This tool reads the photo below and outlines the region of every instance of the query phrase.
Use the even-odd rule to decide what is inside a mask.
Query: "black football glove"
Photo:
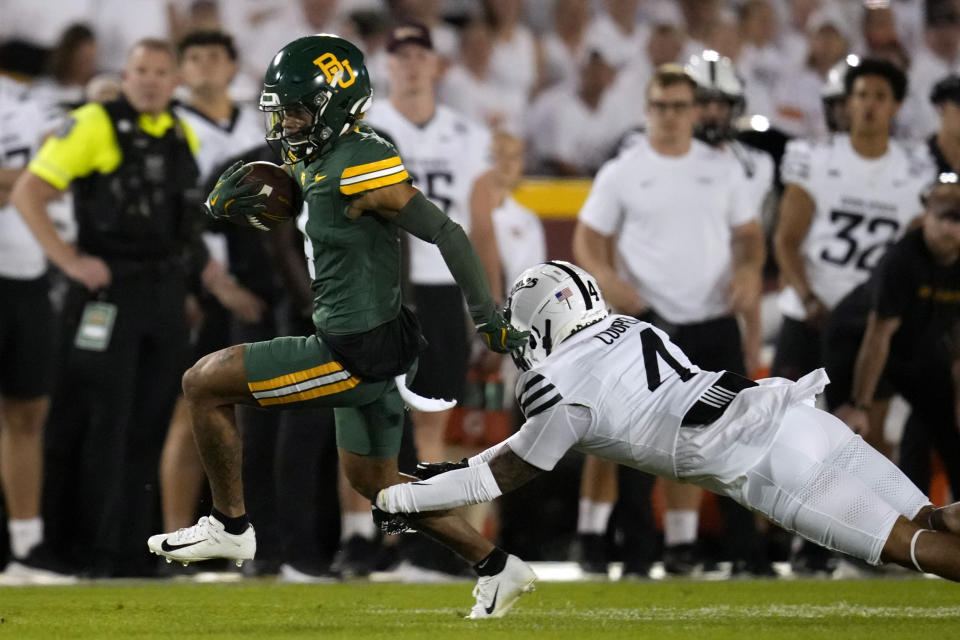
[[[466,457],[459,462],[439,462],[435,463],[423,462],[419,462],[412,474],[420,480],[426,480],[442,473],[449,471],[465,468],[469,466]]]
[[[512,326],[502,314],[497,311],[491,321],[482,324],[477,327],[477,331],[482,337],[487,347],[498,353],[508,353],[527,344],[530,335],[530,331],[521,331]]]
[[[392,514],[385,511],[372,504],[371,509],[374,522],[380,530],[387,534],[391,535],[405,533],[412,533],[416,532],[404,514]]]
[[[216,184],[208,196],[203,206],[208,215],[218,220],[229,220],[245,224],[248,216],[255,216],[266,211],[267,194],[261,194],[262,185],[254,182],[241,184],[243,178],[252,171],[252,167],[243,167],[243,161],[237,161],[225,170],[218,179]]]

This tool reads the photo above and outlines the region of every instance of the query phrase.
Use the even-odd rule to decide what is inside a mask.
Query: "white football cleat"
[[[516,556],[510,554],[503,570],[496,575],[480,577],[473,592],[476,602],[467,619],[499,618],[506,614],[520,596],[535,589],[536,575],[530,567]]]
[[[54,586],[72,585],[77,584],[78,580],[76,576],[70,575],[47,569],[36,567],[26,563],[15,560],[11,560],[0,575],[0,586],[29,586],[33,585]]]
[[[191,562],[221,558],[234,560],[239,568],[244,561],[253,559],[256,551],[256,540],[253,526],[249,525],[243,533],[237,535],[226,532],[222,523],[212,516],[205,516],[200,518],[197,524],[188,528],[182,528],[174,532],[151,536],[147,542],[149,551],[173,561],[182,562],[185,566]]]

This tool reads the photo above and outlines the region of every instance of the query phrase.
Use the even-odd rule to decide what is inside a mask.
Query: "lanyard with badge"
[[[117,314],[117,305],[104,300],[105,292],[101,292],[96,300],[89,301],[85,304],[74,342],[74,346],[79,349],[101,352],[106,350],[110,343]]]

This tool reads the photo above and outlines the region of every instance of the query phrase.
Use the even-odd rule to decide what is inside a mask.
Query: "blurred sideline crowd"
[[[934,469],[944,468],[953,498],[960,494],[960,351],[960,185],[960,0],[50,0],[0,0],[0,481],[6,525],[0,533],[0,584],[69,583],[80,577],[175,576],[197,570],[159,564],[143,547],[148,534],[190,526],[209,506],[209,495],[179,387],[182,374],[197,358],[231,344],[312,333],[310,280],[301,234],[293,223],[268,233],[205,218],[199,206],[222,170],[237,159],[280,161],[264,141],[264,119],[256,107],[264,71],[278,49],[303,34],[336,33],[361,47],[374,89],[374,104],[364,119],[397,147],[416,186],[470,233],[500,301],[523,269],[548,258],[569,257],[595,275],[613,309],[659,325],[703,368],[794,378],[825,365],[833,381],[823,402],[929,492]],[[802,544],[730,502],[718,501],[708,523],[700,490],[664,482],[573,453],[550,476],[470,515],[479,528],[525,560],[578,560],[585,573],[605,575],[611,561],[622,561],[622,575],[645,578],[656,561],[675,576],[714,570],[769,577],[774,560],[791,560],[795,572],[830,574],[840,561],[830,553]],[[243,571],[293,582],[324,582],[388,571],[398,580],[435,581],[460,576],[465,568],[453,555],[418,535],[381,536],[372,523],[369,505],[338,472],[332,409],[273,413],[240,408],[248,508],[258,530],[259,554]],[[425,243],[407,242],[405,298],[412,302],[432,348],[420,360],[418,393],[459,399],[460,408],[436,414],[408,412],[400,470],[424,460],[460,459],[498,441],[520,426],[512,363],[479,347],[466,319],[459,290]],[[577,221],[546,224],[511,195],[526,175],[594,180]],[[896,437],[885,432],[893,397],[906,400]],[[76,123],[103,135],[77,140]]]

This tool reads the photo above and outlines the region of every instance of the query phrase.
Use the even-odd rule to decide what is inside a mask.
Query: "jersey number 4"
[[[825,248],[821,253],[821,258],[826,261],[837,265],[844,266],[855,260],[854,265],[857,269],[870,271],[875,265],[876,259],[871,260],[874,254],[892,244],[896,239],[900,226],[897,220],[881,217],[871,217],[865,225],[867,233],[873,236],[881,236],[878,240],[864,247],[860,246],[856,237],[852,235],[867,219],[864,215],[847,211],[833,210],[831,214],[831,221],[839,225],[836,238],[846,244],[838,253],[833,253],[829,250],[834,247]]]
[[[666,347],[660,337],[653,329],[648,327],[642,330],[640,335],[648,388],[652,392],[662,384],[658,356],[678,374],[682,381],[686,381],[693,377],[694,373],[679,363]]]

